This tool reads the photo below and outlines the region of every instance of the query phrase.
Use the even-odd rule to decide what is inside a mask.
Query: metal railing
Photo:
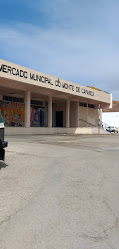
[[[107,124],[104,122],[98,120],[97,126],[83,119],[79,119],[79,123],[80,121],[85,123],[87,127],[97,127],[101,129],[105,130],[112,125]],[[118,129],[118,127],[114,127],[117,129]]]
[[[88,125],[90,125],[94,127],[96,127],[97,126],[85,120],[87,120],[79,119],[79,122],[82,121]],[[89,127],[90,127],[90,126]]]
[[[100,122],[100,127],[105,130],[107,130],[105,129],[111,125],[109,125],[101,121]]]

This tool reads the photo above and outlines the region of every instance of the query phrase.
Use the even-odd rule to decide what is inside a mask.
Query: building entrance
[[[63,127],[63,111],[56,111],[56,127]]]

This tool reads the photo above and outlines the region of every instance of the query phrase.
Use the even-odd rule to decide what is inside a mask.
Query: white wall
[[[103,122],[110,126],[114,126],[119,127],[119,112],[103,112],[102,115],[102,122]]]

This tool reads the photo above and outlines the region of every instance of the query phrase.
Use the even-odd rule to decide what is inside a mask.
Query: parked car
[[[4,148],[8,146],[8,142],[6,141],[4,141],[4,124],[1,112],[0,110],[0,160],[3,160],[4,162],[5,156],[5,152]]]
[[[118,128],[113,126],[110,126],[106,128],[106,131],[110,132],[111,134],[111,132],[118,133]]]

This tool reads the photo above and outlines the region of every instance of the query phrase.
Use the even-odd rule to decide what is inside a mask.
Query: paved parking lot
[[[6,159],[5,163],[1,161],[0,164],[0,248],[3,249],[112,249],[119,249],[119,134],[111,134],[113,135],[87,136],[82,135],[78,136],[59,135],[57,136],[44,135],[40,136],[25,136],[7,137],[6,139],[9,143],[6,153]]]

